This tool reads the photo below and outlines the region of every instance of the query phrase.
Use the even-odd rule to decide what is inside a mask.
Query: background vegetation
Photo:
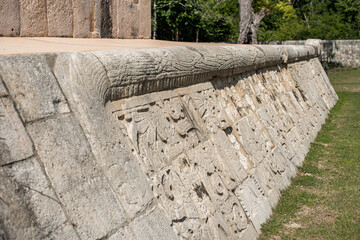
[[[264,8],[269,9],[270,13],[261,23],[258,34],[258,41],[289,40],[299,40],[311,38],[317,38],[326,40],[333,39],[360,39],[360,0],[253,0],[254,13]],[[238,39],[239,25],[239,7],[238,0],[156,0],[155,5],[153,0],[153,27],[157,39],[187,41],[214,42],[234,42]]]

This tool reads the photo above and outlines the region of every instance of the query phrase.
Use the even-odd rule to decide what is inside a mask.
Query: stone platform
[[[310,44],[303,46],[211,45],[169,46],[176,43],[136,40],[80,40],[66,39],[45,41],[40,39],[10,39],[13,48],[6,47],[11,43],[0,45],[6,54],[47,52],[51,53],[0,56],[0,239],[166,239],[255,239],[261,231],[261,226],[271,214],[278,201],[282,190],[291,183],[291,178],[304,160],[310,144],[315,138],[337,98],[327,76],[318,59],[319,47]],[[164,44],[171,47],[152,48]],[[20,41],[29,41],[26,47]],[[138,47],[151,49],[128,49]]]
[[[70,52],[83,52],[96,51],[113,50],[136,49],[182,46],[204,46],[211,45],[215,46],[232,45],[234,44],[218,43],[205,43],[183,42],[166,41],[146,39],[102,39],[80,38],[62,38],[40,37],[34,37],[30,38],[24,37],[0,37],[0,55],[26,54],[43,53]]]

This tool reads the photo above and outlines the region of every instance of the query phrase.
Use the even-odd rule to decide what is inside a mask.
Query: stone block
[[[155,208],[155,209],[145,215],[139,217],[134,220],[130,225],[134,232],[136,239],[150,239],[165,240],[178,239],[171,226],[171,221],[159,208]]]
[[[212,141],[215,147],[216,147],[217,153],[229,172],[234,172],[237,177],[238,181],[241,182],[247,177],[247,175],[246,171],[249,163],[248,164],[248,159],[238,150],[232,145],[232,143],[228,137],[223,131],[219,131],[212,139]],[[227,171],[226,175],[230,175]]]
[[[2,80],[2,77],[0,73],[0,97],[3,97],[8,95],[8,93]]]
[[[19,5],[19,1],[17,0],[4,0],[0,1],[0,37],[3,36],[19,36],[20,32],[20,24]]]
[[[250,223],[244,231],[239,239],[240,240],[244,240],[257,239],[257,238],[259,234],[256,230],[252,223]]]
[[[137,38],[143,38],[148,39],[146,38],[151,38],[151,1],[149,0],[140,0],[139,3],[140,4],[140,8],[137,16],[131,16],[134,17],[138,17],[136,18],[140,19],[139,28],[139,36],[138,34]]]
[[[68,223],[60,203],[57,198],[54,192],[51,188],[36,158],[31,159],[14,164],[10,167],[4,167],[0,168],[0,176],[1,180],[0,191],[0,197],[2,200],[0,203],[0,218],[3,224],[4,232],[8,235],[8,239],[44,239],[50,235],[54,238],[59,239],[76,239],[78,238],[72,226]]]
[[[73,24],[73,37],[76,38],[88,38],[90,37],[91,27],[92,24],[94,19],[93,10],[94,4],[90,4],[88,0],[73,0],[72,2]]]
[[[57,118],[31,124],[28,126],[28,130],[34,142],[39,155],[51,182],[70,218],[81,238],[88,239],[102,238],[114,229],[124,224],[126,220],[124,212],[102,172],[96,162],[89,145],[80,127],[70,114],[66,114]]]
[[[258,166],[254,171],[253,176],[263,190],[267,198],[271,205],[271,207],[275,207],[280,197],[280,192],[277,190],[273,175],[266,169],[265,162],[264,162]]]
[[[123,228],[122,228],[108,238],[110,240],[117,240],[121,239],[128,240],[137,240],[134,235],[130,228],[126,227],[125,227]]]
[[[47,36],[47,31],[46,0],[19,0],[20,18],[20,36],[33,37],[37,36],[39,37],[43,37]]]
[[[149,2],[151,1],[127,0],[118,1],[117,2],[117,11],[116,13],[117,17],[117,21],[114,25],[117,29],[117,38],[123,38],[127,39],[136,38],[140,35],[140,22],[144,20],[138,16],[142,6],[142,2]]]
[[[268,200],[264,195],[264,190],[262,189],[254,176],[249,176],[251,177],[247,178],[241,186],[235,190],[235,194],[239,199],[248,217],[252,222],[256,230],[260,233],[261,224],[265,222],[271,213],[271,206]]]
[[[13,103],[10,99],[6,98],[0,98],[0,165],[8,164],[13,162],[22,160],[27,158],[33,155],[33,146],[31,141],[14,107]]]
[[[96,87],[98,83],[107,81],[107,75],[102,65],[93,54],[79,54],[76,56],[72,55],[72,60],[69,64],[66,54],[62,62],[60,56],[55,66],[55,74],[77,119],[81,119],[80,124],[90,142],[91,147],[95,156],[103,170],[109,182],[129,217],[133,218],[140,212],[144,211],[151,203],[153,199],[153,194],[144,174],[139,167],[137,158],[133,154],[129,145],[130,140],[122,132],[119,121],[112,116],[112,108],[107,108],[110,104],[104,107],[103,102],[99,95],[99,88]],[[93,68],[83,68],[84,62]],[[104,86],[101,90],[105,90]]]
[[[19,55],[17,56],[6,56],[0,57],[0,73],[8,89],[10,94],[14,100],[18,111],[23,120],[27,122],[43,118],[55,114],[69,112],[69,108],[56,80],[51,71],[47,63],[48,59],[47,57],[52,55]]]
[[[253,160],[253,167],[257,167],[264,158],[265,160],[271,149],[272,143],[269,138],[265,136],[261,125],[259,124],[259,120],[253,114],[249,114],[249,115],[243,118],[234,125],[234,134],[237,138],[239,143],[243,146],[246,152],[251,156],[250,161]]]
[[[72,9],[71,4],[72,6],[71,0],[60,0],[62,1],[54,0],[47,0],[47,19],[48,33],[48,37],[71,37],[72,35]]]
[[[216,212],[213,216],[209,217],[209,219],[207,225],[209,225],[209,230],[210,228],[211,235],[210,239],[222,239],[235,240],[235,239],[230,230],[223,219],[220,213],[218,212]]]

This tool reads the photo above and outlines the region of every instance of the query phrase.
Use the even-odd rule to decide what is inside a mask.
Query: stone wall
[[[0,0],[0,36],[43,37],[63,37],[86,38],[150,38],[151,34],[151,0]]]
[[[312,46],[207,46],[203,47],[178,47],[142,50],[7,56],[0,57],[0,233],[1,239],[241,239],[256,239],[262,224],[270,215],[280,196],[280,191],[287,187],[298,166],[302,163],[311,143],[338,99],[317,57],[317,49]]]
[[[324,62],[333,63],[338,63],[344,66],[360,67],[360,40],[321,40],[321,53],[320,60]],[[262,42],[262,44],[281,45],[304,45],[306,41],[304,40],[297,41],[274,41]]]

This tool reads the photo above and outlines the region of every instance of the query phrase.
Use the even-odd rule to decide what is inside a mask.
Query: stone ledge
[[[153,92],[182,87],[210,80],[219,77],[226,77],[262,68],[310,59],[316,57],[317,49],[313,46],[266,46],[262,45],[250,46],[241,45],[239,46],[207,46],[173,47],[150,49],[93,52],[87,53],[80,53],[60,54],[57,61],[62,66],[68,62],[82,69],[82,66],[92,66],[85,74],[89,77],[88,84],[97,91],[103,102],[112,101]]]
[[[209,46],[205,47],[182,47],[145,50],[54,54],[0,57],[0,73],[3,83],[4,99],[10,98],[19,114],[11,118],[22,118],[18,103],[29,102],[24,111],[39,113],[52,108],[51,104],[43,107],[44,96],[63,100],[70,111],[47,111],[47,115],[37,114],[36,120],[24,121],[25,129],[34,147],[35,156],[20,162],[9,162],[4,168],[12,167],[11,173],[31,186],[32,180],[21,174],[27,169],[33,159],[38,161],[42,170],[31,174],[45,174],[48,183],[40,186],[47,190],[51,188],[63,210],[50,215],[29,212],[24,215],[41,223],[47,221],[46,228],[16,226],[11,218],[5,219],[4,229],[13,229],[10,239],[19,232],[22,238],[34,238],[30,234],[47,234],[48,230],[60,226],[51,234],[89,239],[146,238],[167,239],[171,238],[224,239],[256,239],[262,223],[268,218],[280,195],[280,191],[290,184],[290,179],[295,173],[330,110],[337,101],[337,97],[311,46],[231,46],[225,47]],[[26,200],[29,195],[17,194],[12,178],[5,176],[4,195]],[[20,98],[16,86],[23,86],[25,74],[32,74],[27,80],[30,97]],[[53,207],[34,192],[29,202],[34,206],[44,205],[44,210]],[[45,89],[41,81],[44,77],[53,83],[51,89]],[[22,210],[15,201],[9,209]],[[0,209],[0,218],[11,212]],[[122,97],[121,101],[104,103]],[[7,132],[3,138],[12,137]],[[20,224],[32,222],[25,219]],[[14,78],[20,69],[22,74]],[[19,58],[27,63],[20,64]]]

